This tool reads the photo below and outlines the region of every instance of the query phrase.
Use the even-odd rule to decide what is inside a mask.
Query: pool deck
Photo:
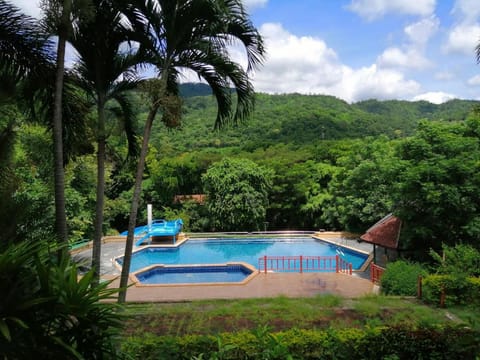
[[[263,298],[282,296],[291,297],[310,297],[325,294],[333,294],[349,298],[354,298],[373,293],[375,288],[372,282],[358,274],[350,275],[338,273],[260,273],[245,284],[211,285],[179,285],[141,286],[133,285],[127,289],[127,302],[176,302],[197,300],[218,299]],[[115,257],[123,255],[125,243],[117,241],[113,242],[105,242],[102,246],[102,261],[101,274],[104,279],[113,279],[111,287],[118,287],[119,281],[119,271],[112,261]],[[319,238],[329,237],[328,241],[337,243],[343,246],[348,246],[365,252],[369,250],[362,244],[358,244],[356,240],[345,240],[341,235],[323,234]],[[80,263],[85,262],[87,265],[91,258],[91,249],[85,249],[74,254],[73,258]]]
[[[272,273],[266,274],[260,273],[246,284],[240,285],[211,285],[165,286],[149,287],[132,285],[127,291],[127,302],[177,302],[197,300],[221,299],[265,298],[282,296],[291,297],[311,297],[323,294],[333,294],[348,298],[355,298],[370,294],[374,291],[374,286],[369,280],[350,275],[333,273],[308,273],[298,274]],[[112,287],[118,287],[118,278],[112,282]]]

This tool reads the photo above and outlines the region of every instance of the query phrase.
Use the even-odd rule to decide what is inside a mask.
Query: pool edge
[[[156,288],[157,287],[174,287],[197,286],[243,286],[249,282],[261,272],[251,265],[247,263],[243,262],[228,262],[230,263],[210,264],[188,264],[188,267],[223,267],[231,265],[240,265],[246,268],[252,272],[244,280],[237,282],[215,282],[193,283],[157,284],[144,284],[139,281],[136,275],[141,272],[144,272],[157,267],[161,266],[167,268],[178,268],[185,267],[185,264],[177,265],[170,265],[156,264],[145,267],[134,272],[129,274],[130,279],[136,287]]]

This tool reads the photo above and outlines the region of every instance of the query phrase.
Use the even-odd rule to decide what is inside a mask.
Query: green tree
[[[480,139],[472,127],[476,122],[447,124],[435,122],[421,122],[416,135],[402,142],[398,150],[398,156],[406,165],[398,180],[398,189],[394,193],[395,212],[404,222],[401,240],[405,248],[413,249],[419,254],[426,255],[431,248],[437,251],[441,249],[442,244],[452,245],[462,242],[478,245],[478,237],[480,226],[479,210],[480,206],[480,180],[478,176],[478,165],[480,161]]]
[[[215,124],[217,128],[231,120],[237,121],[245,118],[252,111],[254,102],[254,91],[246,71],[237,63],[230,59],[227,49],[228,45],[238,42],[245,48],[248,64],[247,70],[251,70],[262,61],[264,53],[262,38],[251,22],[240,0],[208,0],[186,1],[159,0],[157,7],[154,1],[146,1],[141,9],[148,20],[148,29],[152,42],[150,63],[154,65],[159,73],[159,78],[147,84],[147,92],[151,99],[151,103],[144,130],[142,148],[137,168],[132,206],[130,214],[126,246],[120,286],[127,286],[133,242],[133,233],[136,222],[145,162],[153,122],[158,110],[162,111],[162,121],[170,126],[178,125],[180,121],[181,103],[178,99],[179,68],[191,69],[209,84],[217,101],[218,111]],[[236,93],[237,107],[232,111],[232,83]],[[120,291],[119,302],[125,301],[126,291]]]
[[[268,202],[268,195],[271,185],[271,170],[259,166],[251,160],[226,158],[212,165],[202,178],[207,200],[206,204],[212,222],[211,226],[216,230],[230,231],[241,230],[259,230],[263,228]]]
[[[54,148],[54,177],[56,230],[58,241],[64,246],[60,248],[65,252],[68,241],[68,234],[65,199],[65,176],[64,167],[65,161],[64,157],[63,132],[63,122],[62,118],[63,110],[63,105],[62,107],[64,88],[65,58],[66,43],[73,31],[75,22],[78,21],[78,16],[81,12],[84,17],[89,10],[89,0],[42,0],[41,6],[45,14],[44,22],[47,28],[52,33],[58,36],[57,45],[54,91],[54,99],[52,119],[52,128]]]
[[[320,199],[323,207],[322,219],[330,226],[356,232],[362,232],[394,209],[393,195],[395,191],[397,180],[405,165],[396,157],[394,144],[384,138],[373,141],[369,139],[356,143],[351,149],[348,155],[339,160],[339,169],[337,173],[329,184],[328,194]]]
[[[133,68],[141,62],[138,51],[131,48],[124,49],[135,34],[130,27],[130,23],[122,16],[122,12],[112,2],[95,0],[92,4],[92,13],[79,19],[77,30],[70,40],[80,57],[75,69],[79,79],[79,84],[95,102],[97,115],[95,132],[97,145],[97,179],[96,208],[94,226],[94,239],[92,264],[98,278],[100,268],[101,240],[103,233],[103,221],[105,182],[105,168],[106,146],[108,134],[106,107],[108,102],[113,99],[121,106],[125,114],[132,114],[124,93],[135,88],[138,82]],[[124,116],[126,128],[131,143],[134,143],[134,137],[131,124],[132,117]]]
[[[52,22],[58,36],[55,82],[53,122],[54,155],[55,211],[56,229],[58,241],[63,244],[65,250],[68,243],[68,236],[65,206],[65,181],[63,151],[62,99],[64,74],[64,65],[66,42],[69,35],[72,24],[70,20],[72,0],[65,0],[60,3],[59,1],[51,1],[47,3],[43,3],[43,8],[47,15],[47,21]]]

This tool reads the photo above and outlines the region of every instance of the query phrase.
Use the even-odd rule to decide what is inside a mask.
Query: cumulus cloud
[[[268,53],[268,58],[263,67],[254,76],[255,87],[257,91],[272,93],[288,93],[292,92],[326,94],[333,95],[350,102],[373,98],[383,99],[400,98],[407,99],[418,93],[420,86],[417,82],[406,79],[401,72],[391,69],[380,69],[376,64],[355,69],[341,63],[335,51],[329,47],[322,39],[311,37],[298,37],[288,32],[279,24],[270,23],[262,26],[260,30],[265,39]]]
[[[443,92],[427,92],[422,94],[418,95],[413,98],[414,101],[418,101],[422,100],[430,102],[434,104],[440,104],[456,98],[456,96],[452,94]]]
[[[362,17],[370,21],[381,17],[389,13],[396,13],[410,15],[428,16],[434,12],[436,0],[352,0],[350,4],[346,7],[350,10],[356,13]]]
[[[452,12],[455,15],[460,18],[462,22],[470,23],[478,21],[477,20],[480,16],[480,8],[477,0],[457,0],[454,5]]]
[[[480,24],[458,24],[452,28],[449,32],[446,43],[443,47],[443,50],[447,53],[458,53],[473,56],[474,53],[480,37]]]
[[[404,50],[397,47],[387,48],[378,58],[377,61],[378,65],[385,68],[395,68],[397,67],[402,68],[423,69],[427,67],[431,64],[430,61],[428,61],[420,50],[413,48],[408,48]]]
[[[467,84],[471,86],[479,86],[480,84],[480,75],[476,75],[467,80]]]
[[[428,42],[433,35],[438,31],[439,25],[439,20],[434,15],[419,21],[408,25],[404,28],[404,32],[409,40],[400,47],[389,47],[377,58],[377,63],[380,67],[387,68],[402,68],[423,69],[431,65],[431,63],[425,56],[425,49]]]
[[[267,4],[268,0],[244,0],[243,3],[248,10],[252,10],[256,8],[264,7]]]
[[[478,5],[478,0],[457,0],[454,5],[452,12],[456,19],[456,21],[448,31],[447,39],[442,48],[445,53],[458,53],[472,56],[473,53],[480,37],[480,25],[479,21],[480,15],[480,8]]]
[[[417,46],[424,46],[430,39],[438,30],[439,26],[439,21],[436,16],[432,15],[419,21],[412,24],[408,25],[404,28],[404,31],[408,37],[411,43]]]

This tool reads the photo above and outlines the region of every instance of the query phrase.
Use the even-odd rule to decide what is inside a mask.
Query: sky
[[[350,103],[370,99],[426,100],[438,104],[454,98],[480,100],[480,65],[476,61],[475,46],[480,43],[480,0],[243,0],[252,21],[264,38],[267,54],[264,64],[251,75],[256,91],[274,94],[296,93],[333,95]],[[39,17],[40,12],[36,0],[10,0],[29,15]],[[244,63],[244,55],[236,48],[232,48],[230,55],[239,62]],[[185,80],[199,80],[187,75]]]

